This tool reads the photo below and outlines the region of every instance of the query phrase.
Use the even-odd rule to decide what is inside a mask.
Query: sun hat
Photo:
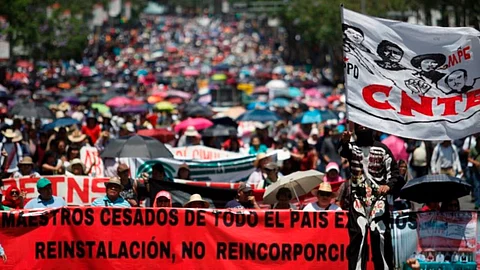
[[[270,162],[265,165],[265,169],[272,171],[274,170],[278,170],[279,166],[274,162]]]
[[[69,141],[73,142],[74,143],[78,143],[84,141],[86,139],[86,135],[81,132],[82,131],[76,130],[72,132],[71,135],[68,136]]]
[[[111,177],[108,182],[106,182],[104,183],[106,188],[107,188],[109,184],[110,186],[111,184],[118,185],[123,191],[123,184],[122,186],[120,178],[116,177]]]
[[[65,117],[65,113],[62,111],[57,111],[55,115],[55,116],[57,119],[64,118]]]
[[[319,188],[317,189],[312,190],[311,194],[312,193],[316,197],[319,191],[324,192],[331,193],[331,196],[333,196],[333,192],[330,183],[326,182],[322,182],[319,186]]]
[[[82,161],[78,158],[73,159],[70,163],[70,164],[67,169],[68,169],[68,171],[72,172],[72,169],[74,165],[81,165],[82,167],[82,172],[85,172],[85,166]]]
[[[192,126],[188,126],[184,133],[185,136],[190,137],[197,137],[199,134],[197,130]]]
[[[209,208],[210,205],[209,202],[208,202],[204,200],[203,199],[200,194],[193,194],[192,196],[191,194],[189,201],[183,206],[186,208],[188,208],[189,207],[191,203],[196,202],[202,202],[204,205],[203,209],[204,208]]]
[[[2,133],[4,137],[12,139],[13,138],[16,136],[15,132],[11,129],[7,129],[4,131],[2,131]]]
[[[261,160],[262,160],[268,157],[266,154],[267,153],[259,153],[258,155],[257,153],[256,160],[254,162],[254,164],[253,164],[255,168],[257,168]]]
[[[27,156],[23,158],[19,161],[18,165],[32,165],[34,164],[32,158],[28,156]]]
[[[13,139],[12,137],[12,142],[18,142],[22,141],[23,137],[21,132],[18,130],[16,130],[14,131],[15,135]]]
[[[37,189],[41,189],[47,187],[45,186],[51,185],[51,181],[46,178],[43,177],[38,180],[36,186],[37,184]]]

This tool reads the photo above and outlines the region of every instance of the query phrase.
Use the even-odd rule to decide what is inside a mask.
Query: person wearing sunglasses
[[[24,198],[26,198],[26,193],[25,191],[21,192],[19,188],[15,185],[11,185],[5,192],[5,200],[3,201],[3,205],[9,207],[13,209],[23,209],[24,203]]]
[[[310,203],[304,207],[303,211],[319,211],[323,210],[338,211],[342,210],[339,206],[333,203],[332,204],[332,199],[335,197],[330,184],[327,182],[322,182],[319,187],[318,189],[314,189],[311,193],[317,197],[317,202],[314,202]]]

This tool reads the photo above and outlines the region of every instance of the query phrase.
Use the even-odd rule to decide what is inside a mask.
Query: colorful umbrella
[[[162,111],[171,111],[175,109],[175,106],[171,103],[167,101],[163,101],[155,104],[154,108],[157,110]]]
[[[263,109],[267,107],[268,105],[268,103],[259,101],[255,101],[257,102],[252,102],[250,103],[246,106],[247,110],[253,110],[257,108],[261,108]]]
[[[142,129],[144,130],[139,130],[137,133],[138,135],[152,137],[158,140],[163,143],[167,143],[175,139],[175,134],[174,132],[167,129]]]
[[[397,137],[393,135],[389,135],[386,139],[382,140],[382,144],[383,142],[391,151],[396,161],[402,160],[407,161],[409,156],[406,149],[405,144],[405,143],[402,139]]]
[[[328,106],[328,101],[322,98],[313,98],[315,99],[304,100],[305,104],[309,107],[318,108],[323,108]]]
[[[94,103],[90,106],[94,109],[97,109],[98,112],[102,114],[109,112],[110,112],[110,108],[106,105],[101,103]]]
[[[280,118],[277,114],[273,112],[268,110],[254,109],[255,110],[248,111],[243,114],[236,119],[237,122],[242,121],[264,122],[268,122],[271,121],[275,122],[279,120],[280,120]]]
[[[313,98],[321,98],[322,96],[322,91],[321,93],[318,89],[314,88],[309,88],[311,89],[306,89],[304,92],[305,96]]]
[[[179,97],[183,99],[189,99],[191,98],[191,94],[188,93],[183,91],[177,90],[168,90],[167,93],[167,97]]]
[[[139,106],[144,104],[144,102],[138,100],[132,99],[125,97],[119,96],[121,97],[115,97],[111,99],[106,102],[106,105],[110,107],[114,107],[131,106]]]
[[[81,123],[77,120],[69,117],[63,117],[65,118],[61,118],[57,119],[51,123],[48,124],[43,126],[42,129],[44,131],[48,131],[56,128],[63,127],[67,127]]]
[[[294,123],[309,124],[322,122],[322,117],[321,119],[320,111],[316,110],[312,110],[305,112],[305,113],[296,119],[295,118]]]
[[[176,125],[174,129],[176,133],[177,132],[180,132],[186,130],[189,126],[193,126],[197,131],[205,129],[210,127],[214,125],[213,124],[210,120],[203,118],[189,118],[185,120]]]
[[[198,76],[200,75],[200,71],[195,69],[186,69],[182,72],[184,76]]]
[[[288,99],[284,98],[274,98],[269,104],[270,106],[279,107],[287,107],[290,103],[290,101]]]
[[[321,116],[321,120],[323,121],[334,120],[339,120],[339,118],[338,114],[333,111],[329,110],[319,110]]]
[[[303,94],[301,90],[299,88],[295,87],[289,87],[288,92],[290,97],[296,98],[299,97],[303,96]]]
[[[288,84],[285,81],[281,80],[270,80],[265,86],[269,89],[271,90],[284,89],[288,88]]]
[[[220,81],[228,79],[226,78],[228,77],[224,74],[214,74],[211,78],[211,80],[216,81]]]

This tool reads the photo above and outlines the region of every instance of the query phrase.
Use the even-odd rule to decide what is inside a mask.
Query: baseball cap
[[[241,183],[240,184],[238,188],[238,191],[248,192],[252,191],[252,189],[249,184],[248,186],[247,184],[243,182]]]
[[[45,186],[51,185],[50,179],[49,181],[47,178],[41,177],[43,178],[40,178],[37,182],[37,189],[41,189],[47,187]]]

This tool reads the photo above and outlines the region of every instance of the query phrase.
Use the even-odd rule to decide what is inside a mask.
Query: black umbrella
[[[15,113],[15,115],[22,116],[26,118],[51,119],[55,118],[54,117],[54,115],[52,111],[51,111],[46,107],[39,105],[37,105],[29,104],[19,109],[18,113]]]
[[[216,126],[213,126],[204,130],[203,129],[202,136],[207,137],[223,137],[235,135],[237,134],[237,129],[231,126],[218,125],[214,125]]]
[[[208,118],[214,115],[213,111],[208,107],[205,107],[201,105],[197,104],[189,104],[185,107],[184,111],[187,117],[199,117]]]
[[[127,136],[112,140],[107,146],[104,151],[101,155],[101,157],[114,158],[128,157],[131,158],[147,158],[151,159],[160,158],[173,158],[172,154],[165,146],[165,145],[154,138],[144,136],[135,135],[131,136]]]
[[[471,186],[465,181],[461,179],[441,174],[442,175],[427,175],[411,180],[401,189],[400,194],[401,198],[421,203],[434,202],[440,202],[459,198],[470,194]]]

